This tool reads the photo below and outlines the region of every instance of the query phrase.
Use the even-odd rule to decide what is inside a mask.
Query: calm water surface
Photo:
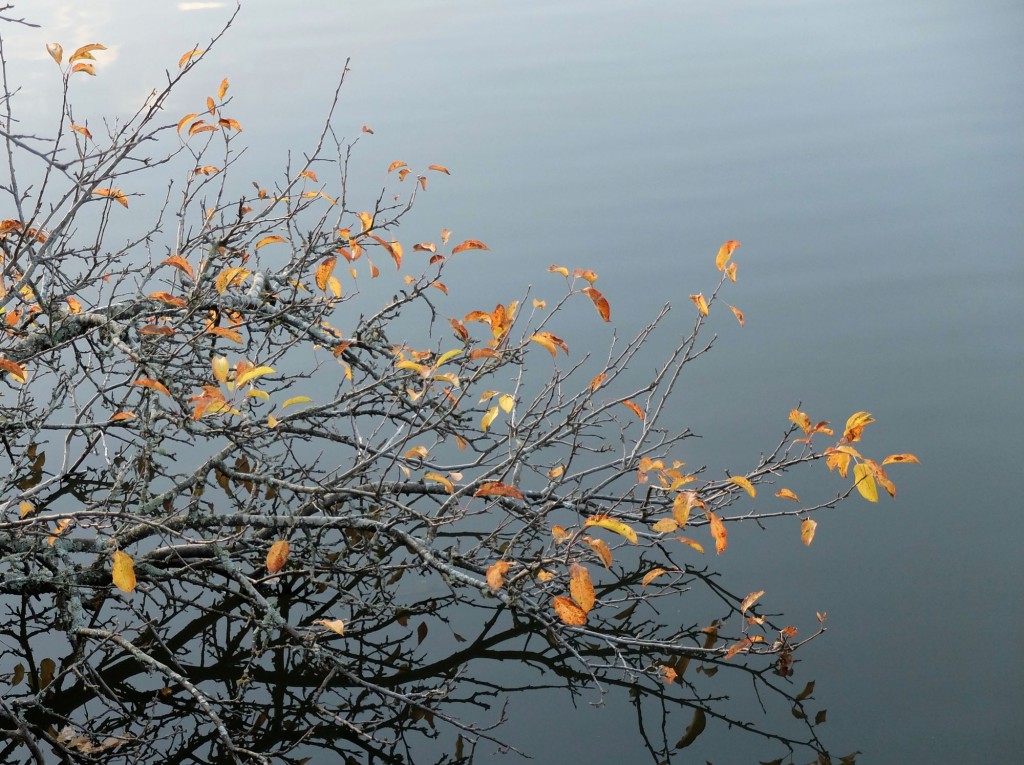
[[[797,401],[814,417],[839,421],[860,408],[876,415],[864,446],[873,455],[913,450],[923,465],[893,470],[900,498],[871,507],[856,500],[819,520],[818,536],[809,550],[796,543],[796,528],[738,532],[722,567],[735,590],[767,589],[772,605],[809,627],[815,610],[828,610],[831,631],[804,652],[799,676],[814,679],[830,720],[820,731],[840,754],[859,748],[870,763],[1016,762],[1024,742],[1022,688],[1021,505],[1019,490],[1024,364],[1024,209],[1024,5],[1017,0],[861,2],[462,2],[397,0],[385,3],[308,1],[290,4],[250,2],[188,96],[198,99],[228,75],[250,148],[245,168],[265,183],[280,170],[284,150],[309,147],[346,57],[353,58],[338,127],[354,138],[363,123],[377,131],[359,143],[351,188],[373,200],[390,160],[448,165],[453,177],[433,179],[402,239],[433,239],[441,226],[485,240],[492,250],[449,274],[453,295],[485,294],[488,304],[518,297],[527,283],[548,290],[550,262],[594,268],[623,331],[636,326],[666,300],[677,305],[675,329],[688,325],[687,295],[713,285],[712,259],[721,240],[742,240],[740,282],[729,298],[746,312],[747,327],[721,322],[719,346],[693,374],[679,420],[705,435],[691,461],[719,469],[756,460],[755,447],[769,447]],[[54,87],[42,43],[58,38],[66,48],[100,40],[113,48],[81,103],[101,114],[135,106],[183,51],[206,40],[231,9],[225,3],[77,3],[31,0],[18,8],[46,28],[11,39],[31,100],[43,109]],[[551,696],[511,705],[509,733],[542,761],[641,761],[631,712],[617,704],[565,713],[565,698]],[[778,756],[745,739],[709,729],[694,761],[746,762]],[[802,487],[836,490],[828,476],[801,477]],[[590,318],[567,337],[593,330]]]

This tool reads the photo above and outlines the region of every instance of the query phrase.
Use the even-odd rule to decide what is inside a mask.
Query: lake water
[[[285,149],[306,149],[317,132],[345,59],[352,57],[337,124],[351,138],[370,125],[355,154],[352,188],[375,198],[390,160],[447,165],[453,176],[434,178],[401,236],[411,242],[434,237],[441,226],[486,241],[492,250],[452,271],[451,292],[491,304],[517,297],[530,282],[547,290],[549,263],[593,268],[625,334],[667,301],[676,305],[680,331],[689,321],[688,295],[714,285],[713,257],[722,240],[739,239],[740,281],[729,297],[747,316],[745,329],[722,321],[718,345],[687,383],[692,409],[678,412],[679,422],[705,435],[692,462],[721,468],[747,464],[778,435],[798,400],[814,419],[841,421],[860,408],[876,415],[864,444],[871,455],[914,451],[923,465],[892,469],[899,499],[870,506],[857,499],[822,517],[813,547],[802,547],[793,528],[748,532],[718,563],[737,591],[767,589],[772,607],[809,626],[815,610],[829,612],[830,631],[799,658],[829,716],[820,733],[837,754],[859,749],[868,763],[1013,762],[1024,746],[1024,666],[1017,643],[1024,628],[1020,544],[1024,535],[1018,477],[1024,419],[1024,129],[1024,5],[1018,0],[903,0],[899,2],[562,1],[505,3],[432,0],[367,3],[312,0],[300,3],[247,3],[229,35],[177,103],[206,96],[227,75],[250,149],[243,167],[266,182],[281,169]],[[59,39],[66,49],[98,40],[111,46],[80,98],[98,114],[135,107],[182,52],[207,39],[231,10],[227,3],[77,3],[31,0],[16,9],[45,29],[4,32],[31,101],[44,108],[56,83],[42,43]],[[627,705],[565,712],[563,698],[545,696],[511,708],[508,735],[541,761],[638,762],[644,758]],[[736,735],[710,730],[698,760],[750,762],[762,751]],[[591,321],[566,333],[582,336]]]

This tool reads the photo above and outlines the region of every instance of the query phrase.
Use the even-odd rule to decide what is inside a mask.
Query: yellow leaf
[[[136,577],[134,569],[133,559],[127,554],[117,549],[113,554],[113,566],[112,577],[114,585],[121,591],[129,593],[135,589],[136,585]]]
[[[749,593],[743,600],[740,605],[740,611],[742,615],[746,615],[747,610],[762,596],[765,594],[765,590],[758,591]]]
[[[716,268],[720,271],[724,270],[728,261],[732,254],[741,244],[740,242],[733,240],[728,240],[720,248],[716,257]]]
[[[800,501],[798,496],[794,492],[787,488],[780,488],[775,494],[776,497],[788,499],[798,502]]]
[[[322,291],[326,291],[329,278],[331,277],[337,261],[336,256],[329,256],[323,260],[317,268],[315,274],[315,281],[318,287]]]
[[[368,231],[373,225],[373,216],[369,213],[365,212],[357,213],[357,216],[361,222],[361,231],[364,232]]]
[[[903,454],[895,454],[888,456],[882,461],[882,465],[885,465],[893,463],[909,463],[920,464],[918,458],[912,454],[905,453]]]
[[[553,607],[559,619],[564,623],[571,626],[581,626],[585,624],[587,619],[587,613],[571,600],[557,595],[552,602]]]
[[[573,278],[582,278],[592,285],[598,278],[598,275],[593,271],[589,269],[582,269],[576,268],[573,272]]]
[[[734,476],[729,478],[730,482],[744,489],[752,498],[756,496],[756,489],[750,481],[746,477],[740,476]]]
[[[34,504],[25,500],[19,501],[19,517],[23,519],[35,512],[36,508]]]
[[[564,474],[565,468],[563,465],[558,465],[548,471],[547,474],[548,477],[553,480],[559,478]]]
[[[550,571],[541,569],[536,574],[537,579],[543,582],[549,581],[555,577],[554,573]]]
[[[265,391],[255,389],[251,389],[246,392],[246,398],[257,398],[264,401],[269,400],[269,394]]]
[[[704,549],[702,545],[694,540],[681,536],[677,537],[678,541],[679,541],[687,545],[696,551],[700,554],[704,555]]]
[[[814,538],[817,524],[813,519],[804,519],[801,524],[801,540],[804,545],[810,546]]]
[[[255,245],[255,249],[257,250],[267,245],[274,243],[282,243],[286,241],[285,238],[279,235],[268,235],[259,240]]]
[[[403,455],[404,458],[409,459],[424,459],[430,454],[426,446],[418,445],[407,450]]]
[[[697,496],[695,492],[689,491],[681,492],[675,497],[673,504],[673,517],[678,524],[680,528],[685,527],[688,522],[692,508],[696,506],[704,509],[704,503]]]
[[[592,549],[598,556],[606,568],[610,568],[612,561],[612,554],[610,548],[603,540],[594,538],[588,536],[584,536],[583,541],[592,548]]]
[[[454,485],[448,478],[437,473],[432,473],[424,474],[424,480],[435,482],[441,484],[446,490],[448,494],[452,494],[454,491]]]
[[[319,625],[339,635],[344,636],[344,630],[345,624],[343,620],[339,619],[332,620],[324,619],[319,619],[313,623]]]
[[[737,265],[734,261],[726,268],[725,272],[729,279],[734,283],[737,281],[736,273],[737,269]]]
[[[547,349],[554,357],[557,353],[557,349],[560,348],[568,355],[568,346],[559,338],[551,333],[542,331],[536,333],[531,336],[530,340],[539,344]]]
[[[860,440],[862,432],[865,426],[876,421],[869,413],[861,411],[854,414],[848,418],[844,432],[844,440],[852,443]]]
[[[553,538],[556,544],[560,544],[568,540],[569,535],[565,528],[559,525],[554,525],[551,529]]]
[[[490,426],[498,415],[499,407],[497,406],[493,406],[487,411],[482,418],[481,423],[481,428],[483,432],[487,432]]]
[[[229,80],[225,77],[220,84],[217,95],[219,100],[220,98],[222,101],[229,87]]]
[[[623,522],[603,514],[599,514],[587,518],[584,525],[588,527],[591,526],[597,526],[609,530],[622,536],[634,544],[638,543],[638,538],[636,532],[628,525]]]
[[[669,573],[668,569],[660,568],[655,568],[645,574],[642,580],[642,587],[646,587],[655,579],[664,574]]]
[[[583,288],[582,292],[590,298],[602,319],[606,322],[610,322],[610,305],[601,292],[592,287]]]
[[[595,392],[601,386],[605,380],[607,376],[605,373],[601,373],[593,378],[589,386],[590,392]]]
[[[126,196],[121,190],[112,188],[106,188],[102,189],[96,189],[92,192],[94,195],[106,197],[116,201],[124,207],[127,208],[128,204]]]
[[[237,389],[258,377],[275,373],[274,369],[268,366],[256,366],[237,376],[235,383],[236,390]]]
[[[500,560],[488,567],[486,571],[486,579],[490,588],[495,591],[499,591],[504,586],[505,580],[505,576],[511,567],[510,561]]]
[[[515,405],[515,400],[513,396],[509,394],[505,394],[499,397],[499,407],[506,413],[510,413]]]
[[[48,545],[53,546],[59,537],[66,533],[72,524],[72,520],[68,518],[60,520],[52,533],[47,539]]]
[[[652,530],[658,533],[673,533],[679,529],[679,525],[676,520],[669,518],[665,518],[658,521],[652,525]]]
[[[290,553],[290,546],[287,540],[282,540],[275,541],[268,552],[266,559],[266,566],[270,574],[274,574],[281,570],[287,561]]]
[[[183,128],[184,130],[185,125],[195,119],[199,115],[196,113],[188,113],[181,118],[178,123],[177,127],[177,131],[179,135]]]
[[[161,383],[155,380],[148,378],[141,378],[130,384],[133,386],[145,387],[163,394],[164,395],[170,397],[171,395],[168,389]]]
[[[709,315],[709,307],[702,293],[699,293],[695,295],[690,295],[690,299],[697,307],[701,315],[705,317]]]
[[[178,64],[179,68],[183,67],[194,57],[202,55],[205,51],[197,48],[188,51],[180,57]]]
[[[569,270],[565,267],[552,264],[547,270],[554,273],[558,273],[562,275],[567,278],[569,277]]]
[[[280,420],[270,413],[267,418],[267,426],[270,428],[276,428],[279,424]]]
[[[282,405],[282,410],[296,404],[305,403],[311,403],[312,399],[307,396],[297,396],[287,399]]]
[[[586,614],[592,609],[596,598],[594,588],[587,568],[575,562],[570,565],[570,593],[572,598]]]
[[[876,483],[869,466],[863,463],[859,463],[854,466],[854,475],[856,483],[856,487],[861,495],[867,500],[871,502],[878,502],[878,493]]]
[[[805,434],[809,433],[811,430],[811,422],[809,416],[803,412],[794,408],[789,414],[789,421],[801,428]]]
[[[728,542],[728,535],[723,523],[718,516],[708,509],[703,510],[709,521],[711,532],[716,544],[716,553],[720,555],[727,548]]]
[[[463,353],[463,349],[453,349],[442,354],[436,361],[434,365],[438,367],[452,359]]]

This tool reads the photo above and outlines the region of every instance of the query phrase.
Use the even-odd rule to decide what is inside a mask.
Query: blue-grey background
[[[246,128],[244,171],[267,185],[280,175],[285,150],[311,147],[345,58],[353,59],[335,125],[350,138],[369,125],[354,154],[352,205],[370,208],[392,160],[449,166],[452,177],[435,175],[400,237],[404,243],[436,238],[441,225],[491,246],[449,273],[453,312],[515,299],[532,282],[541,296],[557,294],[549,263],[593,268],[623,332],[636,327],[667,300],[675,305],[668,331],[689,327],[693,311],[686,296],[714,284],[713,257],[722,240],[739,239],[740,282],[726,296],[748,317],[742,330],[727,313],[718,316],[719,345],[690,375],[677,418],[704,435],[689,461],[717,469],[750,465],[783,429],[787,412],[799,401],[812,418],[837,422],[862,408],[876,415],[863,444],[869,456],[914,451],[924,464],[891,469],[899,498],[870,506],[858,498],[823,516],[812,548],[800,546],[796,521],[766,532],[738,527],[720,565],[736,591],[767,590],[765,602],[809,630],[816,610],[829,612],[829,633],[804,651],[797,679],[814,678],[829,719],[821,733],[839,755],[860,748],[865,763],[1012,762],[1024,746],[1020,637],[1022,633],[1020,472],[1024,358],[1024,214],[1024,5],[1017,0],[779,1],[700,0],[495,2],[462,0],[310,1],[289,3],[247,2],[232,31],[174,102],[185,114],[230,76],[233,114]],[[205,43],[233,6],[227,3],[79,3],[33,0],[17,7],[43,30],[4,29],[13,74],[27,87],[19,102],[29,120],[53,111],[59,84],[43,43],[106,43],[95,80],[76,82],[75,104],[86,117],[134,110],[185,50]],[[545,696],[511,706],[508,734],[541,760],[642,761],[630,710],[618,704],[570,713],[563,697]],[[711,727],[699,761],[738,762],[778,756]],[[785,481],[797,492],[826,497],[840,485],[816,466],[814,475]],[[602,341],[591,313],[559,334]]]

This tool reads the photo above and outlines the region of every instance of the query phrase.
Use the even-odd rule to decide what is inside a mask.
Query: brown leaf
[[[480,240],[472,239],[468,239],[463,242],[452,249],[451,254],[455,254],[459,252],[470,250],[489,250],[489,247]]]
[[[519,490],[512,486],[499,482],[484,482],[473,495],[475,497],[498,496],[505,496],[523,500],[524,496]]]
[[[490,588],[495,591],[501,590],[504,585],[505,577],[511,566],[510,561],[500,560],[488,567],[486,571],[486,579]]]
[[[740,611],[742,615],[746,615],[747,610],[762,596],[765,594],[765,590],[758,591],[749,593],[743,600],[740,605]]]
[[[734,306],[730,305],[728,306],[735,316],[741,326],[745,326],[745,320],[743,312],[739,309]]]
[[[600,291],[592,287],[583,288],[582,292],[588,296],[594,304],[597,311],[601,317],[605,322],[610,322],[610,305]]]
[[[585,624],[587,620],[587,613],[574,602],[568,598],[560,596],[553,597],[552,605],[559,619],[564,623],[571,626],[581,626]]]
[[[621,403],[628,408],[642,421],[645,419],[645,413],[637,404],[630,400],[628,400]]]
[[[275,574],[282,569],[287,561],[290,554],[290,546],[287,540],[282,539],[274,542],[267,554],[266,559],[266,566],[270,574]]]
[[[800,501],[798,496],[794,492],[787,488],[780,488],[775,494],[776,497],[783,498],[798,502]]]
[[[445,167],[441,165],[435,164],[430,164],[427,169],[443,173],[447,175],[451,175],[450,174],[449,170]]]

